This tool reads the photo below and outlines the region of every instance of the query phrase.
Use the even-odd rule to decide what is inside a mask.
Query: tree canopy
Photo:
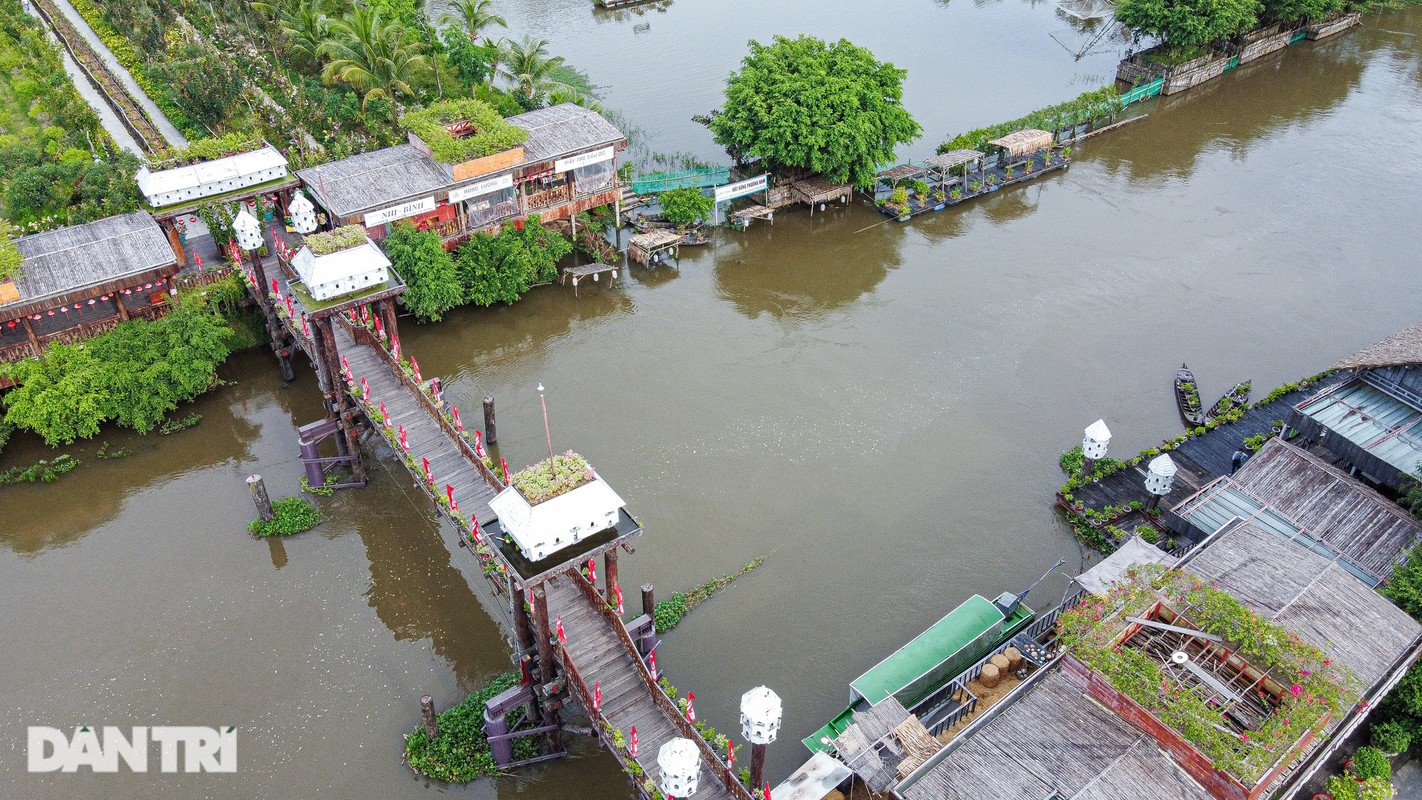
[[[713,114],[708,123],[716,141],[739,161],[759,156],[775,168],[806,168],[831,180],[871,186],[878,164],[893,161],[895,145],[911,142],[922,132],[920,126],[902,106],[902,83],[907,73],[886,62],[878,62],[869,51],[842,39],[832,45],[808,35],[792,39],[777,36],[769,46],[752,40],[740,70],[731,75],[727,83],[724,109]]]
[[[710,216],[714,207],[714,200],[696,188],[678,188],[663,192],[658,195],[658,203],[665,219],[680,226],[686,226],[698,223]]]
[[[1158,36],[1174,47],[1200,47],[1238,35],[1256,26],[1262,6],[1259,0],[1118,0],[1114,14],[1117,20],[1135,32]]]
[[[431,231],[419,231],[409,223],[396,224],[394,231],[383,242],[385,250],[397,272],[408,283],[403,302],[420,322],[439,321],[447,311],[464,303],[465,291],[453,258],[444,248],[439,234]]]

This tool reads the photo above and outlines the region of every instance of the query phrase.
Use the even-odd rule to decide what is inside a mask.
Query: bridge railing
[[[587,579],[576,571],[569,571],[566,576],[572,580],[583,596],[610,626],[630,656],[641,682],[659,708],[674,724],[680,735],[696,743],[707,766],[722,786],[737,800],[753,800],[752,795],[727,768],[721,755],[712,748],[651,676],[635,645],[621,619]],[[577,676],[578,693],[586,708],[591,710],[591,703],[586,696],[587,689],[574,667],[568,671],[571,678]],[[572,664],[565,646],[561,648],[565,668]]]
[[[479,472],[486,482],[498,493],[506,486],[476,454],[472,446],[446,415],[442,406],[435,403],[379,339],[375,334],[363,326],[351,323],[348,318],[338,315],[340,322],[356,342],[373,348],[379,358],[389,366],[403,386],[436,421],[445,435],[460,449],[461,453]]]

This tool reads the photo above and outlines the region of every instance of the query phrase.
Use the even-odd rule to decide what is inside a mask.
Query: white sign
[[[134,726],[127,737],[121,727],[103,726],[102,735],[94,727],[86,726],[75,729],[72,739],[59,729],[45,726],[30,726],[28,730],[28,771],[75,773],[84,765],[95,773],[117,773],[121,759],[131,773],[147,772],[151,745],[157,745],[161,773],[179,773],[179,744],[182,751],[182,772],[190,772],[235,773],[237,765],[237,744],[234,726],[224,729],[199,726]]]
[[[738,182],[714,188],[714,200],[719,203],[767,189],[768,183],[768,177],[766,173],[756,177]]]
[[[434,210],[436,205],[434,196],[418,199],[395,206],[389,207],[368,213],[364,216],[364,227],[372,227],[413,216],[420,213]]]
[[[554,165],[554,172],[559,173],[605,161],[612,160],[614,156],[614,147],[610,146],[598,150],[584,153],[557,160]]]
[[[493,193],[502,190],[512,188],[513,184],[511,173],[488,178],[471,184],[460,186],[450,190],[448,200],[452,203],[459,202],[470,198]]]

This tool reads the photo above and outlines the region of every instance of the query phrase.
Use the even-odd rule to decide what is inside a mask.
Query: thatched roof
[[[337,161],[298,170],[297,174],[325,208],[336,216],[345,217],[361,212],[393,205],[398,202],[436,193],[452,183],[452,177],[430,158],[407,143],[353,156]]]
[[[1390,336],[1334,364],[1332,369],[1362,369],[1378,367],[1422,364],[1422,324],[1418,324]]]
[[[1050,148],[1054,142],[1054,138],[1052,134],[1046,131],[1031,129],[1024,129],[987,142],[1002,148],[1014,156],[1018,156],[1036,152]]]
[[[911,179],[924,174],[926,170],[922,167],[912,164],[902,164],[890,168],[877,173],[875,177],[882,181],[892,182],[907,179]]]
[[[20,275],[15,281],[21,299],[0,306],[0,312],[12,316],[20,307],[55,298],[86,287],[103,285],[117,280],[166,268],[176,273],[176,255],[162,229],[147,212],[137,211],[75,226],[70,226],[17,238],[14,243],[24,257]]]
[[[976,150],[953,150],[948,152],[936,155],[927,159],[929,165],[941,170],[948,169],[983,158],[983,153]]]
[[[682,237],[681,233],[672,230],[662,229],[655,229],[646,232],[633,235],[629,241],[630,245],[650,250],[674,244],[679,243]]]
[[[605,145],[625,142],[625,135],[596,112],[572,103],[564,103],[510,117],[507,121],[527,131],[528,136],[524,143],[525,163],[534,163],[557,158]]]
[[[794,180],[791,187],[793,193],[797,195],[802,202],[809,203],[825,202],[836,199],[842,196],[850,196],[854,187],[850,184],[831,183],[818,175]]]

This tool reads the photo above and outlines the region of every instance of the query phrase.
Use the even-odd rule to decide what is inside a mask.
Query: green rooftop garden
[[[407,113],[400,117],[400,124],[415,135],[429,147],[437,160],[443,163],[454,164],[508,150],[522,143],[527,138],[527,132],[508,122],[491,106],[470,97],[436,102],[425,108]]]
[[[537,504],[561,495],[595,478],[596,474],[584,458],[570,450],[553,457],[551,470],[549,460],[540,461],[511,475],[511,483],[530,504]]]
[[[304,241],[315,256],[323,256],[362,245],[367,241],[367,234],[364,228],[359,225],[352,224],[337,228],[328,232],[310,234],[304,237]]]
[[[1134,569],[1104,597],[1093,597],[1060,617],[1061,642],[1077,658],[1171,728],[1220,769],[1252,788],[1309,731],[1317,732],[1358,700],[1358,684],[1350,671],[1295,634],[1262,617],[1225,592],[1188,573],[1151,565]],[[1257,726],[1242,727],[1215,693],[1202,684],[1187,685],[1171,679],[1158,658],[1122,643],[1127,616],[1147,617],[1159,602],[1179,615],[1171,624],[1192,627],[1224,638],[1224,646],[1266,675],[1252,686],[1252,706],[1270,709]]]

